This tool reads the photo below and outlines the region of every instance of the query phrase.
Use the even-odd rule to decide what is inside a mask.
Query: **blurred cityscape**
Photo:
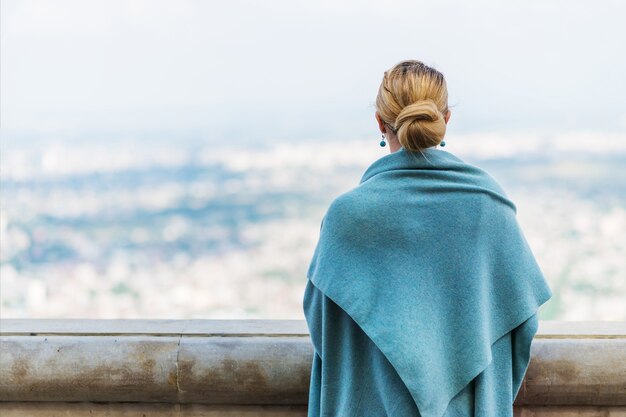
[[[389,152],[373,138],[367,140],[273,143],[263,146],[230,146],[186,141],[152,144],[141,141],[6,141],[1,155],[0,222],[0,316],[6,318],[303,318],[301,305],[307,269],[318,235],[321,218],[333,197],[356,186],[367,165]],[[540,318],[563,320],[626,320],[626,134],[498,134],[449,136],[445,150],[487,170],[498,180],[518,207],[518,217],[528,240],[555,294],[540,310]]]

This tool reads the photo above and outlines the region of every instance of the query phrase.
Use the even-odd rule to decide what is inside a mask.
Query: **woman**
[[[515,206],[490,175],[441,149],[449,116],[446,85],[442,74],[418,61],[404,61],[385,72],[376,101],[376,120],[391,152],[370,164],[356,187],[334,199],[323,218],[319,238],[308,272],[303,307],[314,348],[309,399],[309,416],[373,417],[512,416],[514,402],[529,364],[531,342],[537,330],[537,309],[553,295],[517,223]]]

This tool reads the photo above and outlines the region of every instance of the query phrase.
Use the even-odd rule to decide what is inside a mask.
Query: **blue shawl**
[[[337,317],[323,317],[323,310],[314,306],[311,289],[315,288],[350,318],[384,356],[406,388],[422,417],[442,417],[455,397],[488,368],[494,357],[495,343],[504,336],[511,337],[517,329],[524,329],[526,337],[517,340],[516,357],[510,362],[512,383],[509,399],[511,404],[518,392],[529,362],[530,343],[536,331],[536,311],[553,295],[516,220],[516,208],[493,178],[484,171],[463,161],[449,152],[431,148],[419,153],[401,149],[377,159],[365,171],[358,186],[334,199],[322,219],[319,238],[307,274],[309,282],[303,305],[317,360],[322,361],[342,346],[346,333],[324,334],[324,323],[332,323]],[[357,374],[356,358],[364,353],[355,348],[354,359],[335,364],[336,381],[327,380],[323,384],[328,390],[334,383],[344,383]],[[336,400],[337,404],[348,404],[350,398]]]

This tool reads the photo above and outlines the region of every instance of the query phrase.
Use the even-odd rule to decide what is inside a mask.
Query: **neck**
[[[393,153],[397,151],[402,147],[397,138],[396,135],[391,132],[387,132],[386,137],[388,142],[389,148],[390,153]],[[431,147],[426,149],[437,149],[438,145],[435,145]]]
[[[395,152],[401,148],[401,145],[398,140],[396,136],[396,135],[389,131],[387,134],[387,139],[389,146],[390,153],[391,153]]]

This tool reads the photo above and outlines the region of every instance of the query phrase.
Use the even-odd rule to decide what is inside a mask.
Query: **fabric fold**
[[[516,220],[516,208],[501,188],[485,171],[466,163],[450,153],[435,149],[414,153],[402,148],[373,162],[364,173],[358,186],[333,200],[322,220],[319,239],[306,275],[312,284],[350,316],[389,361],[406,387],[423,417],[442,417],[454,397],[485,370],[492,361],[494,344],[505,335],[510,335],[517,351],[511,402],[517,393],[528,364],[530,343],[534,334],[532,323],[538,308],[550,298],[552,293],[540,270]],[[304,307],[312,339],[319,337],[310,310]],[[332,344],[315,349],[333,349]],[[524,330],[516,337],[515,329]]]

